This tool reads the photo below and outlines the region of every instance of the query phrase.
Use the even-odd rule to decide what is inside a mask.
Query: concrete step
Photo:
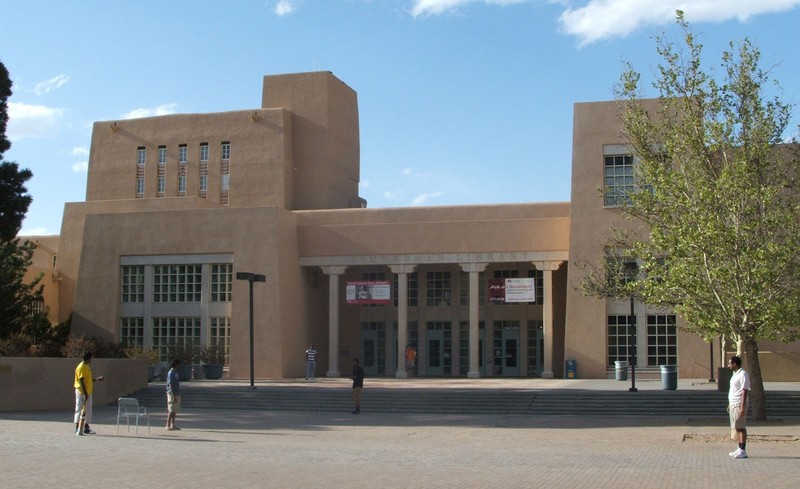
[[[504,414],[606,416],[666,416],[725,417],[726,393],[708,390],[641,391],[637,392],[617,391],[548,389],[541,390],[489,388],[430,389],[378,387],[364,389],[362,397],[362,410],[381,413],[478,414],[499,415]],[[182,384],[182,406],[188,410],[206,409],[345,412],[352,409],[351,390],[345,386],[320,388],[282,385],[259,386],[256,390],[242,384],[187,382]],[[770,418],[800,417],[800,391],[767,392],[767,411]],[[163,383],[151,383],[148,387],[132,394],[143,405],[154,412],[165,409],[165,389]]]

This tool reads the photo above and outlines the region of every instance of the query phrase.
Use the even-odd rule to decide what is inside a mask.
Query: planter
[[[154,365],[148,365],[147,369],[148,379],[148,383],[153,381],[154,380],[156,375],[155,374],[156,366]]]
[[[205,378],[203,366],[199,364],[195,365],[193,365],[193,378],[196,380],[201,380]]]
[[[222,378],[223,374],[223,365],[203,365],[203,369],[204,375],[206,379],[217,380]]]

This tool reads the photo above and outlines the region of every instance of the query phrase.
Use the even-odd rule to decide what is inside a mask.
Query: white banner
[[[505,280],[505,303],[524,302],[536,302],[535,287],[535,278],[509,278]]]

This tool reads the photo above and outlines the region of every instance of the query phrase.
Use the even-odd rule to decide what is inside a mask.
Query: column
[[[327,377],[341,377],[338,364],[339,348],[339,278],[346,270],[347,266],[322,266],[321,269],[329,278],[329,368],[327,372]]]
[[[485,270],[487,263],[465,263],[459,265],[464,271],[469,273],[469,365],[468,378],[480,378],[479,359],[479,273]]]
[[[405,349],[408,344],[407,323],[408,325],[408,274],[414,271],[415,265],[401,264],[403,265],[390,265],[389,267],[393,273],[398,274],[398,318],[397,357],[398,361],[396,375],[397,378],[407,378],[408,374],[405,363]]]
[[[542,262],[533,262],[534,266],[543,272],[543,323],[544,345],[544,357],[542,378],[554,379],[553,364],[553,305],[552,272],[560,267],[561,261],[546,261]]]

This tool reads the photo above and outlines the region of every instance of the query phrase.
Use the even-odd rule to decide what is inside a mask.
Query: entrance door
[[[494,375],[501,376],[519,376],[520,372],[519,357],[519,342],[520,334],[518,321],[498,321],[494,323],[493,342],[493,357]]]
[[[385,365],[386,361],[385,350],[385,333],[384,324],[380,322],[362,322],[361,341],[361,365],[364,370],[366,376],[376,376],[385,374]]]
[[[430,322],[427,324],[426,345],[426,374],[434,376],[452,375],[452,349],[451,330],[449,322]]]

